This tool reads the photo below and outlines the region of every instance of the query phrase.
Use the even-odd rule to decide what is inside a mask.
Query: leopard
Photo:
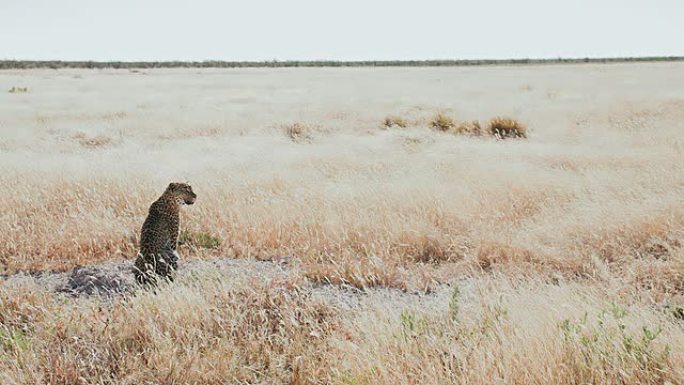
[[[158,284],[159,278],[172,282],[175,276],[175,272],[178,268],[179,255],[177,249],[180,230],[180,207],[184,205],[191,205],[195,203],[197,196],[189,184],[172,182],[168,186],[162,195],[155,201],[151,205],[141,230],[139,251],[133,269],[136,282],[145,286]]]

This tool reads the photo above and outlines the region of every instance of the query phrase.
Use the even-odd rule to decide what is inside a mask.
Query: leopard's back
[[[140,282],[150,281],[149,277],[152,272],[163,277],[170,278],[170,274],[177,268],[178,256],[176,252],[180,223],[178,206],[175,201],[169,201],[163,196],[151,205],[141,231],[140,246],[140,252],[135,263],[136,277]]]

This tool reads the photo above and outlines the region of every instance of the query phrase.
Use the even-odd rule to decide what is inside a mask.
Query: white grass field
[[[226,384],[231,383],[346,384],[684,384],[684,62],[427,68],[350,68],[183,70],[0,70],[0,384]],[[150,205],[171,181],[188,181],[199,196],[195,205],[183,208],[180,279],[154,293],[134,287],[126,270],[135,257],[140,228]],[[57,286],[74,281],[79,264],[91,266],[125,288],[114,294],[62,293]],[[488,133],[490,120],[507,116],[527,126],[526,138],[498,138]]]

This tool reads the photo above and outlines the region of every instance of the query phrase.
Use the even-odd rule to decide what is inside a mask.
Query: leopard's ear
[[[168,185],[167,190],[173,190],[177,188],[179,184],[174,182],[172,182]]]

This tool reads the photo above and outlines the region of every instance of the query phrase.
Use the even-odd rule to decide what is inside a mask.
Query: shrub
[[[310,141],[311,137],[309,133],[309,129],[304,125],[297,122],[292,124],[285,126],[285,133],[292,141],[297,142]]]
[[[488,131],[489,134],[501,139],[510,138],[527,138],[527,127],[515,119],[504,117],[496,117],[489,122]]]
[[[460,123],[455,129],[455,133],[460,134],[465,134],[469,135],[478,136],[482,135],[482,130],[479,121],[475,120],[471,120],[473,121],[468,121]]]
[[[398,116],[394,116],[390,115],[385,118],[383,122],[383,126],[387,128],[398,127],[402,128],[406,128],[408,126],[408,122],[403,118]]]
[[[28,87],[18,87],[14,86],[7,91],[10,93],[28,93],[29,90]]]
[[[433,118],[430,122],[431,127],[437,130],[446,132],[453,129],[456,125],[455,121],[449,116],[443,113],[439,113],[433,117]]]
[[[634,377],[639,376],[650,379],[661,379],[656,383],[663,383],[662,377],[670,363],[670,347],[666,344],[654,343],[663,331],[662,325],[643,325],[640,331],[629,329],[626,319],[628,313],[626,309],[616,304],[610,304],[608,309],[602,311],[595,322],[589,320],[587,314],[578,320],[566,319],[559,323],[564,340],[568,364],[577,367],[607,372],[616,368],[621,368],[621,372]],[[581,374],[591,376],[589,371]]]

